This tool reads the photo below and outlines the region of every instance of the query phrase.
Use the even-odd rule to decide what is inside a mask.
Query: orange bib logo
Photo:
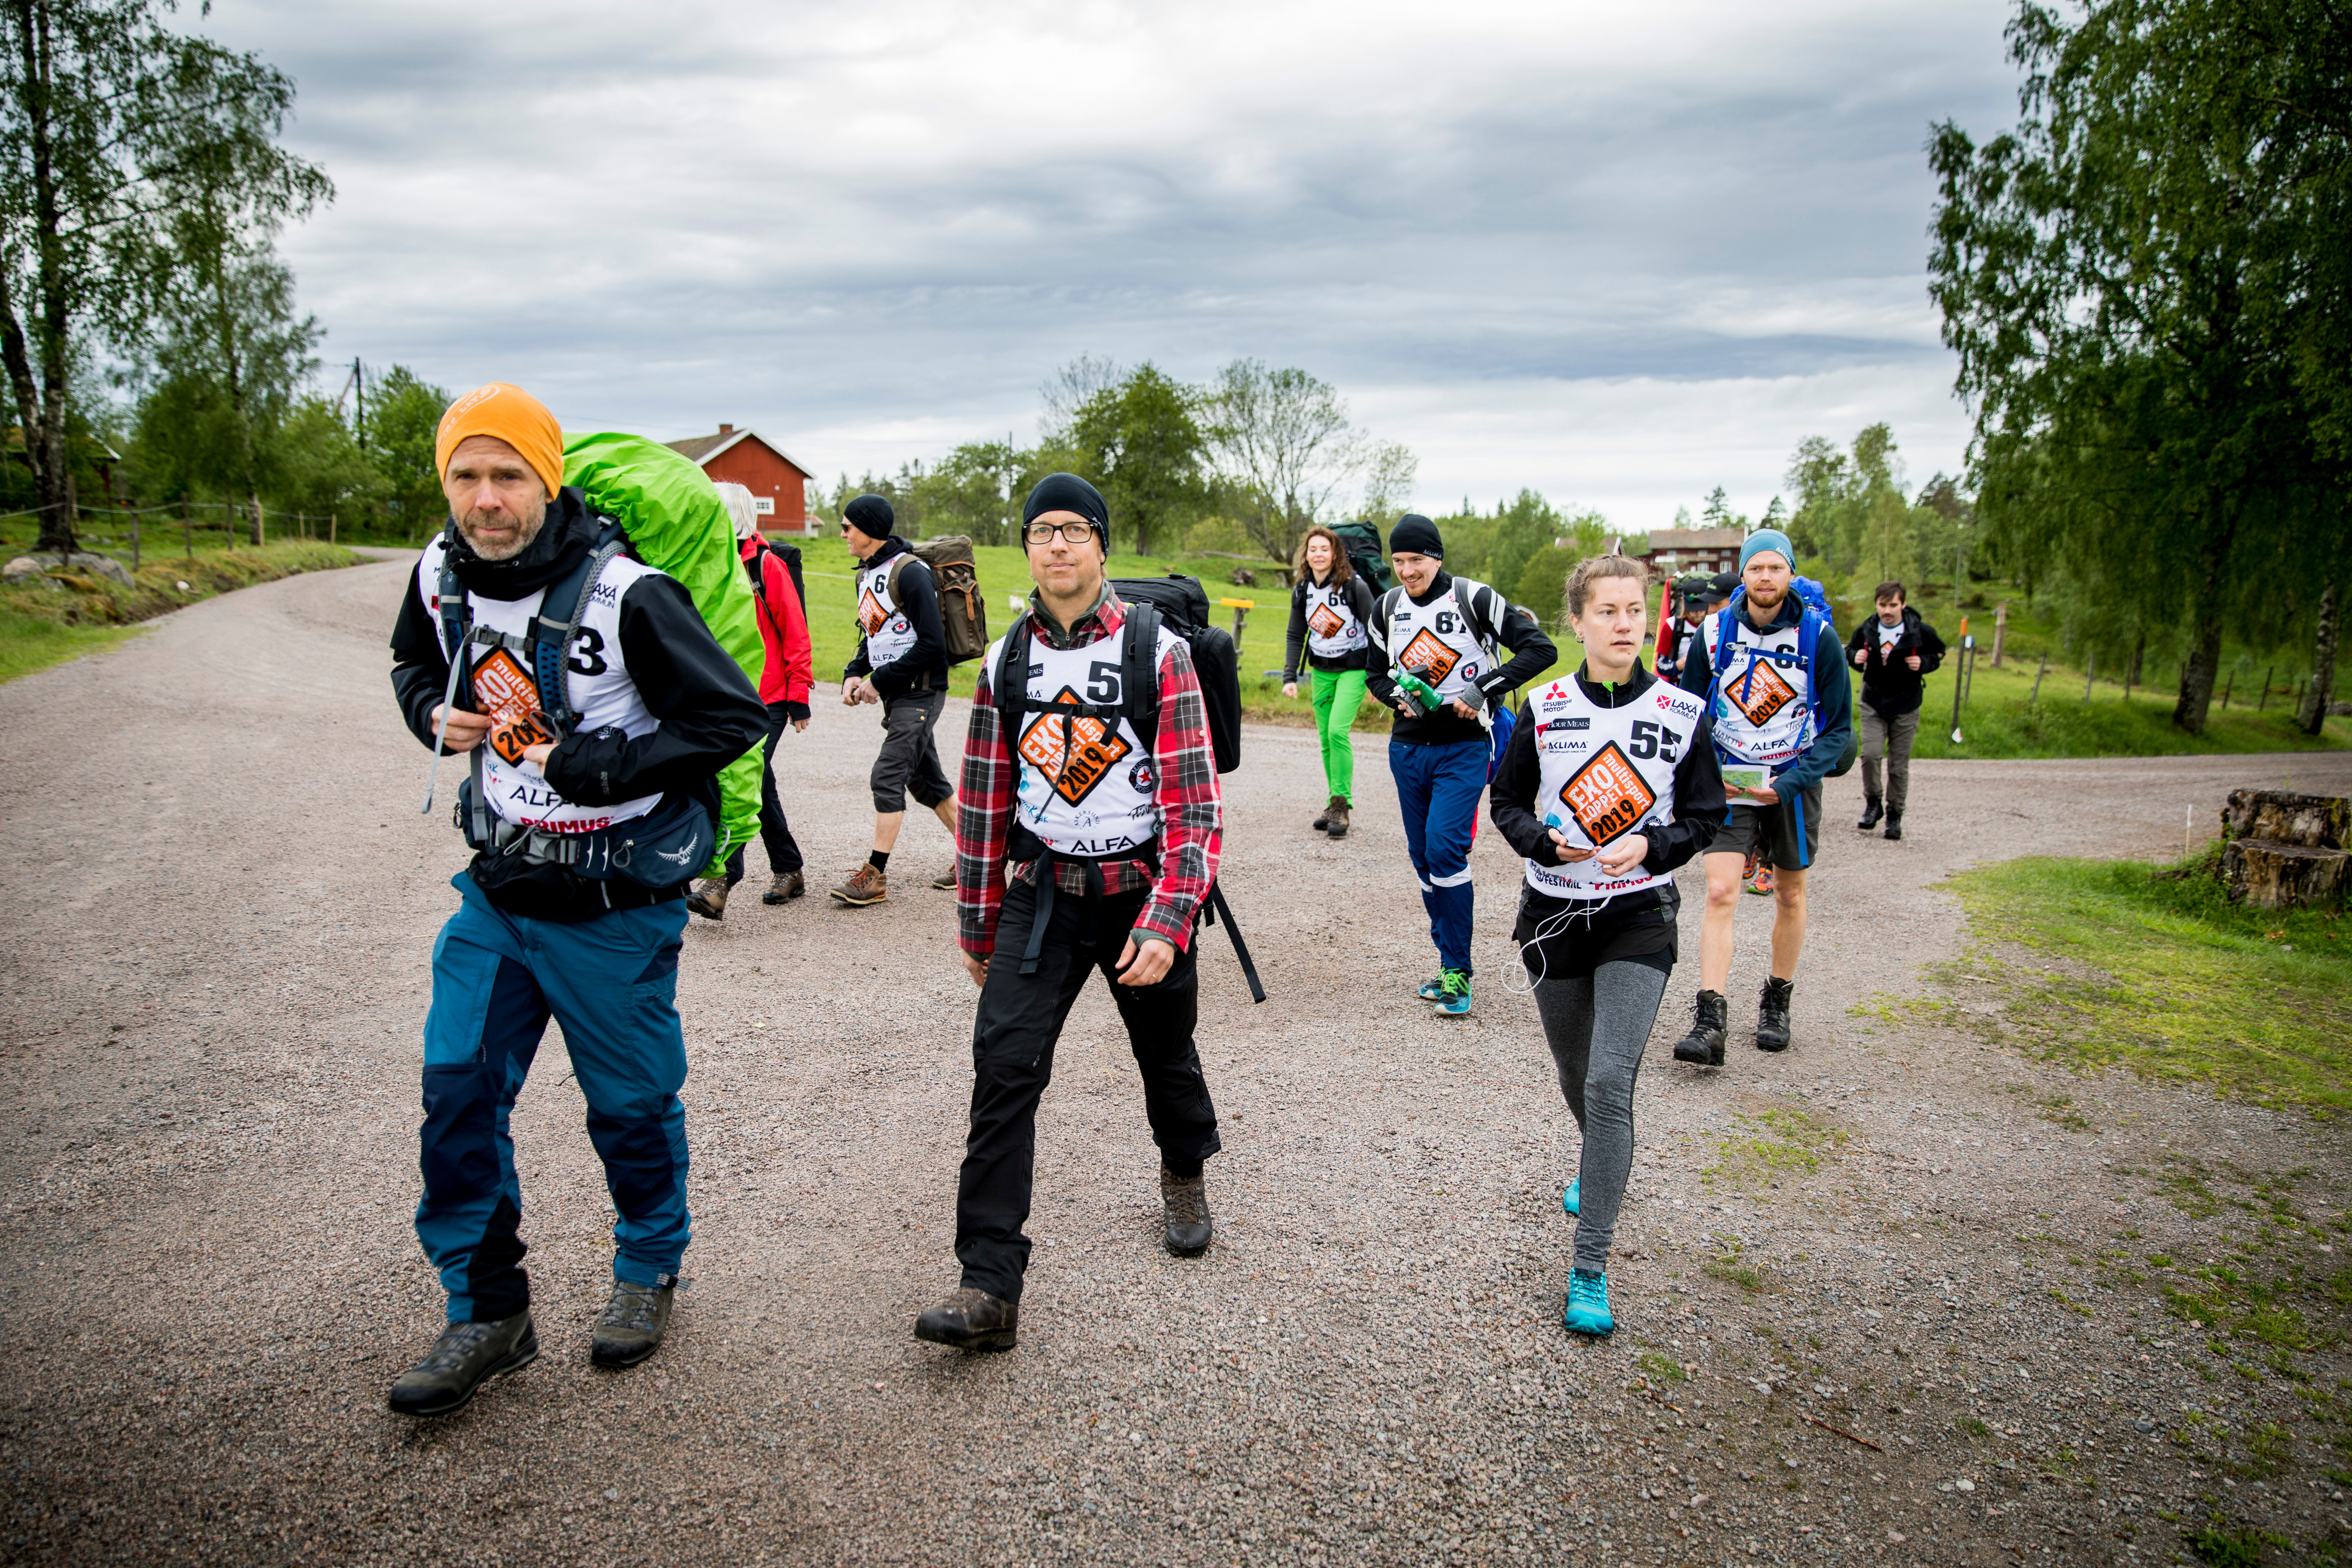
[[[1745,676],[1725,686],[1726,694],[1751,725],[1761,728],[1796,698],[1794,689],[1767,660],[1751,660]]]
[[[1091,716],[1063,717],[1048,713],[1038,715],[1024,732],[1019,747],[1021,758],[1045,777],[1058,795],[1073,806],[1080,803],[1132,750],[1114,728]],[[1079,705],[1080,698],[1066,685],[1051,701],[1060,705]]]
[[[1340,637],[1346,628],[1346,623],[1328,603],[1319,603],[1307,620],[1307,628],[1315,637],[1328,640]]]
[[[540,703],[536,683],[507,648],[498,647],[474,667],[472,677],[478,708],[503,724],[528,717]]]
[[[1441,685],[1460,660],[1461,654],[1429,630],[1423,629],[1409,642],[1397,661],[1400,667],[1433,687]]]
[[[1630,760],[1611,742],[1566,781],[1559,795],[1593,846],[1604,845],[1641,822],[1654,805],[1657,797]]]
[[[888,616],[877,596],[870,589],[861,595],[858,614],[858,623],[863,633],[870,637],[887,622]]]

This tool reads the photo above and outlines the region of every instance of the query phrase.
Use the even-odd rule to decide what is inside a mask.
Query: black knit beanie
[[[1047,512],[1065,511],[1076,514],[1091,523],[1098,536],[1106,557],[1109,552],[1108,505],[1097,489],[1082,477],[1059,471],[1040,480],[1029,493],[1024,507],[1024,526]]]
[[[1388,547],[1391,554],[1405,552],[1442,559],[1444,552],[1442,538],[1434,523],[1428,518],[1420,514],[1407,513],[1402,517],[1391,532]]]
[[[887,499],[869,493],[855,498],[844,510],[843,520],[871,538],[881,539],[890,536],[895,530],[895,513]]]

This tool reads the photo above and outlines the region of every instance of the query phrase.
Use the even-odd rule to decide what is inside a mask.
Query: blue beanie
[[[1780,554],[1792,570],[1795,564],[1793,544],[1783,531],[1774,529],[1760,529],[1748,536],[1741,548],[1738,560],[1739,570],[1743,573],[1752,558],[1759,553],[1769,552]]]

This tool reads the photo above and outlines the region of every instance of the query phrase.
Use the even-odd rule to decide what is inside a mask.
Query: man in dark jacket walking
[[[1866,808],[1856,827],[1866,832],[1885,818],[1885,838],[1900,841],[1906,801],[1909,763],[1922,707],[1924,677],[1939,668],[1946,647],[1937,632],[1907,603],[1903,584],[1889,580],[1875,590],[1876,616],[1858,626],[1848,643],[1848,655],[1854,668],[1863,672],[1862,707],[1857,718]],[[1885,760],[1885,791],[1881,787],[1881,758]]]
[[[853,500],[844,510],[843,535],[856,561],[858,649],[845,669],[844,704],[873,703],[882,706],[885,739],[869,776],[877,824],[870,855],[830,896],[845,906],[861,907],[883,901],[887,896],[887,866],[903,824],[907,795],[937,816],[952,837],[958,829],[954,791],[940,761],[934,733],[946,700],[949,674],[946,642],[933,572],[895,532],[895,513],[886,498],[869,494]],[[952,864],[929,884],[940,890],[956,887]]]
[[[424,1028],[419,1238],[447,1294],[446,1326],[432,1352],[393,1385],[391,1407],[408,1415],[439,1415],[463,1405],[485,1379],[518,1370],[536,1357],[509,1116],[551,1015],[559,1024],[615,1212],[613,1293],[592,1334],[593,1361],[625,1367],[653,1353],[665,1334],[688,1228],[684,1084],[688,1065],[675,994],[689,876],[708,859],[717,832],[717,773],[761,741],[767,717],[752,683],[713,637],[680,582],[623,553],[579,489],[562,484],[562,433],[551,412],[518,387],[494,383],[457,400],[440,424],[436,448],[451,521],[411,572],[393,636],[393,681],[404,721],[423,745],[467,757],[456,817],[476,858],[453,881],[462,899],[432,948],[433,998]]]

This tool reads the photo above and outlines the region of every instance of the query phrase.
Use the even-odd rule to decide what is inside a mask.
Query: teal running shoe
[[[1415,994],[1418,998],[1426,1001],[1436,1002],[1445,994],[1443,975],[1423,982]]]
[[[1439,1015],[1456,1016],[1466,1015],[1470,1009],[1472,992],[1470,977],[1460,970],[1445,970],[1440,979],[1442,994],[1436,1000],[1435,1010]]]
[[[1570,1331],[1596,1336],[1612,1334],[1614,1326],[1609,1300],[1605,1274],[1596,1274],[1573,1268],[1564,1317],[1564,1327]]]
[[[1579,1215],[1580,1207],[1580,1178],[1571,1180],[1563,1193],[1562,1206],[1565,1213],[1571,1216]]]

